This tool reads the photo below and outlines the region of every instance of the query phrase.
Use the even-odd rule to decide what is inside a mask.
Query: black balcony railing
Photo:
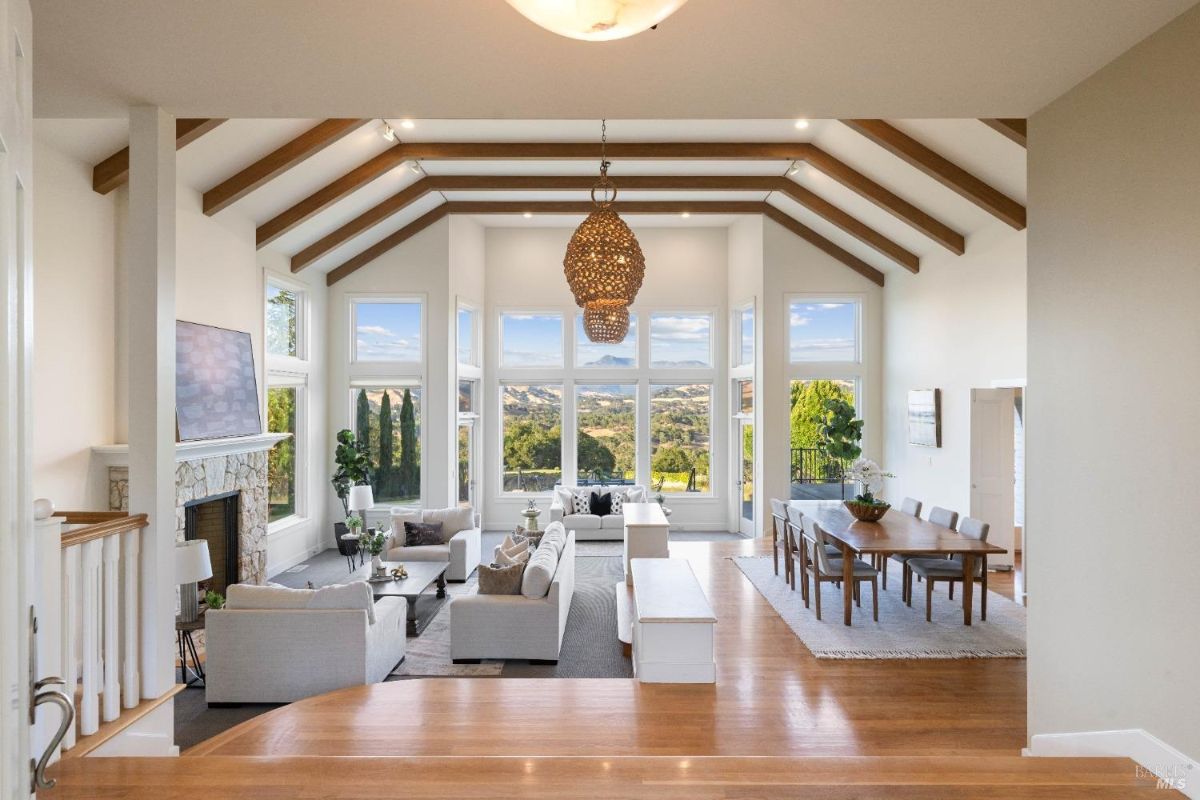
[[[850,464],[830,456],[819,448],[791,448],[791,483],[796,484],[825,484],[840,485],[844,484],[844,475]]]

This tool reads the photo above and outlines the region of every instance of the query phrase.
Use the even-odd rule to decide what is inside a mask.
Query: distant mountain
[[[683,361],[656,361],[651,365],[656,368],[708,368],[712,365],[696,360],[685,360]]]
[[[587,364],[588,367],[632,367],[635,363],[635,359],[628,357],[621,357],[607,354],[600,358]]]

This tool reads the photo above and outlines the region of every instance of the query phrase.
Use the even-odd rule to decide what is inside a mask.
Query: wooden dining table
[[[972,607],[976,559],[982,559],[985,570],[987,554],[1005,554],[1005,548],[965,536],[951,529],[911,516],[893,508],[878,522],[863,522],[852,517],[840,501],[809,501],[793,500],[788,503],[815,520],[830,541],[841,548],[843,555],[843,582],[844,625],[852,625],[853,560],[855,556],[880,555],[886,569],[886,560],[891,554],[914,555],[962,555],[963,585],[962,594],[964,625],[972,625]]]

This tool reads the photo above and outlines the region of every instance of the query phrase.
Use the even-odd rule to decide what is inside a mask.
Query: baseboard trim
[[[278,575],[282,572],[315,556],[324,550],[319,547],[309,547],[293,556],[285,559],[277,563],[272,563],[268,565],[268,579],[272,578]]]
[[[1158,778],[1163,788],[1174,788],[1192,800],[1200,800],[1200,764],[1143,729],[1033,735],[1028,748],[1023,749],[1022,755],[1034,757],[1127,757]]]

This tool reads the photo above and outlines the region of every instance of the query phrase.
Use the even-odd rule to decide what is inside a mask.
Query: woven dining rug
[[[956,588],[954,601],[948,600],[946,584],[938,582],[933,599],[932,622],[925,621],[925,586],[914,582],[913,607],[906,606],[901,598],[902,566],[889,560],[889,591],[880,591],[878,623],[872,619],[870,584],[861,585],[861,608],[855,607],[852,627],[843,625],[842,589],[831,583],[822,583],[822,621],[816,619],[815,606],[805,609],[798,583],[794,592],[781,574],[775,575],[772,557],[733,557],[731,559],[813,655],[820,659],[939,659],[1024,658],[1026,654],[1026,609],[993,591],[988,593],[987,622],[979,620],[979,588],[976,584],[973,625],[963,625],[960,584]]]

